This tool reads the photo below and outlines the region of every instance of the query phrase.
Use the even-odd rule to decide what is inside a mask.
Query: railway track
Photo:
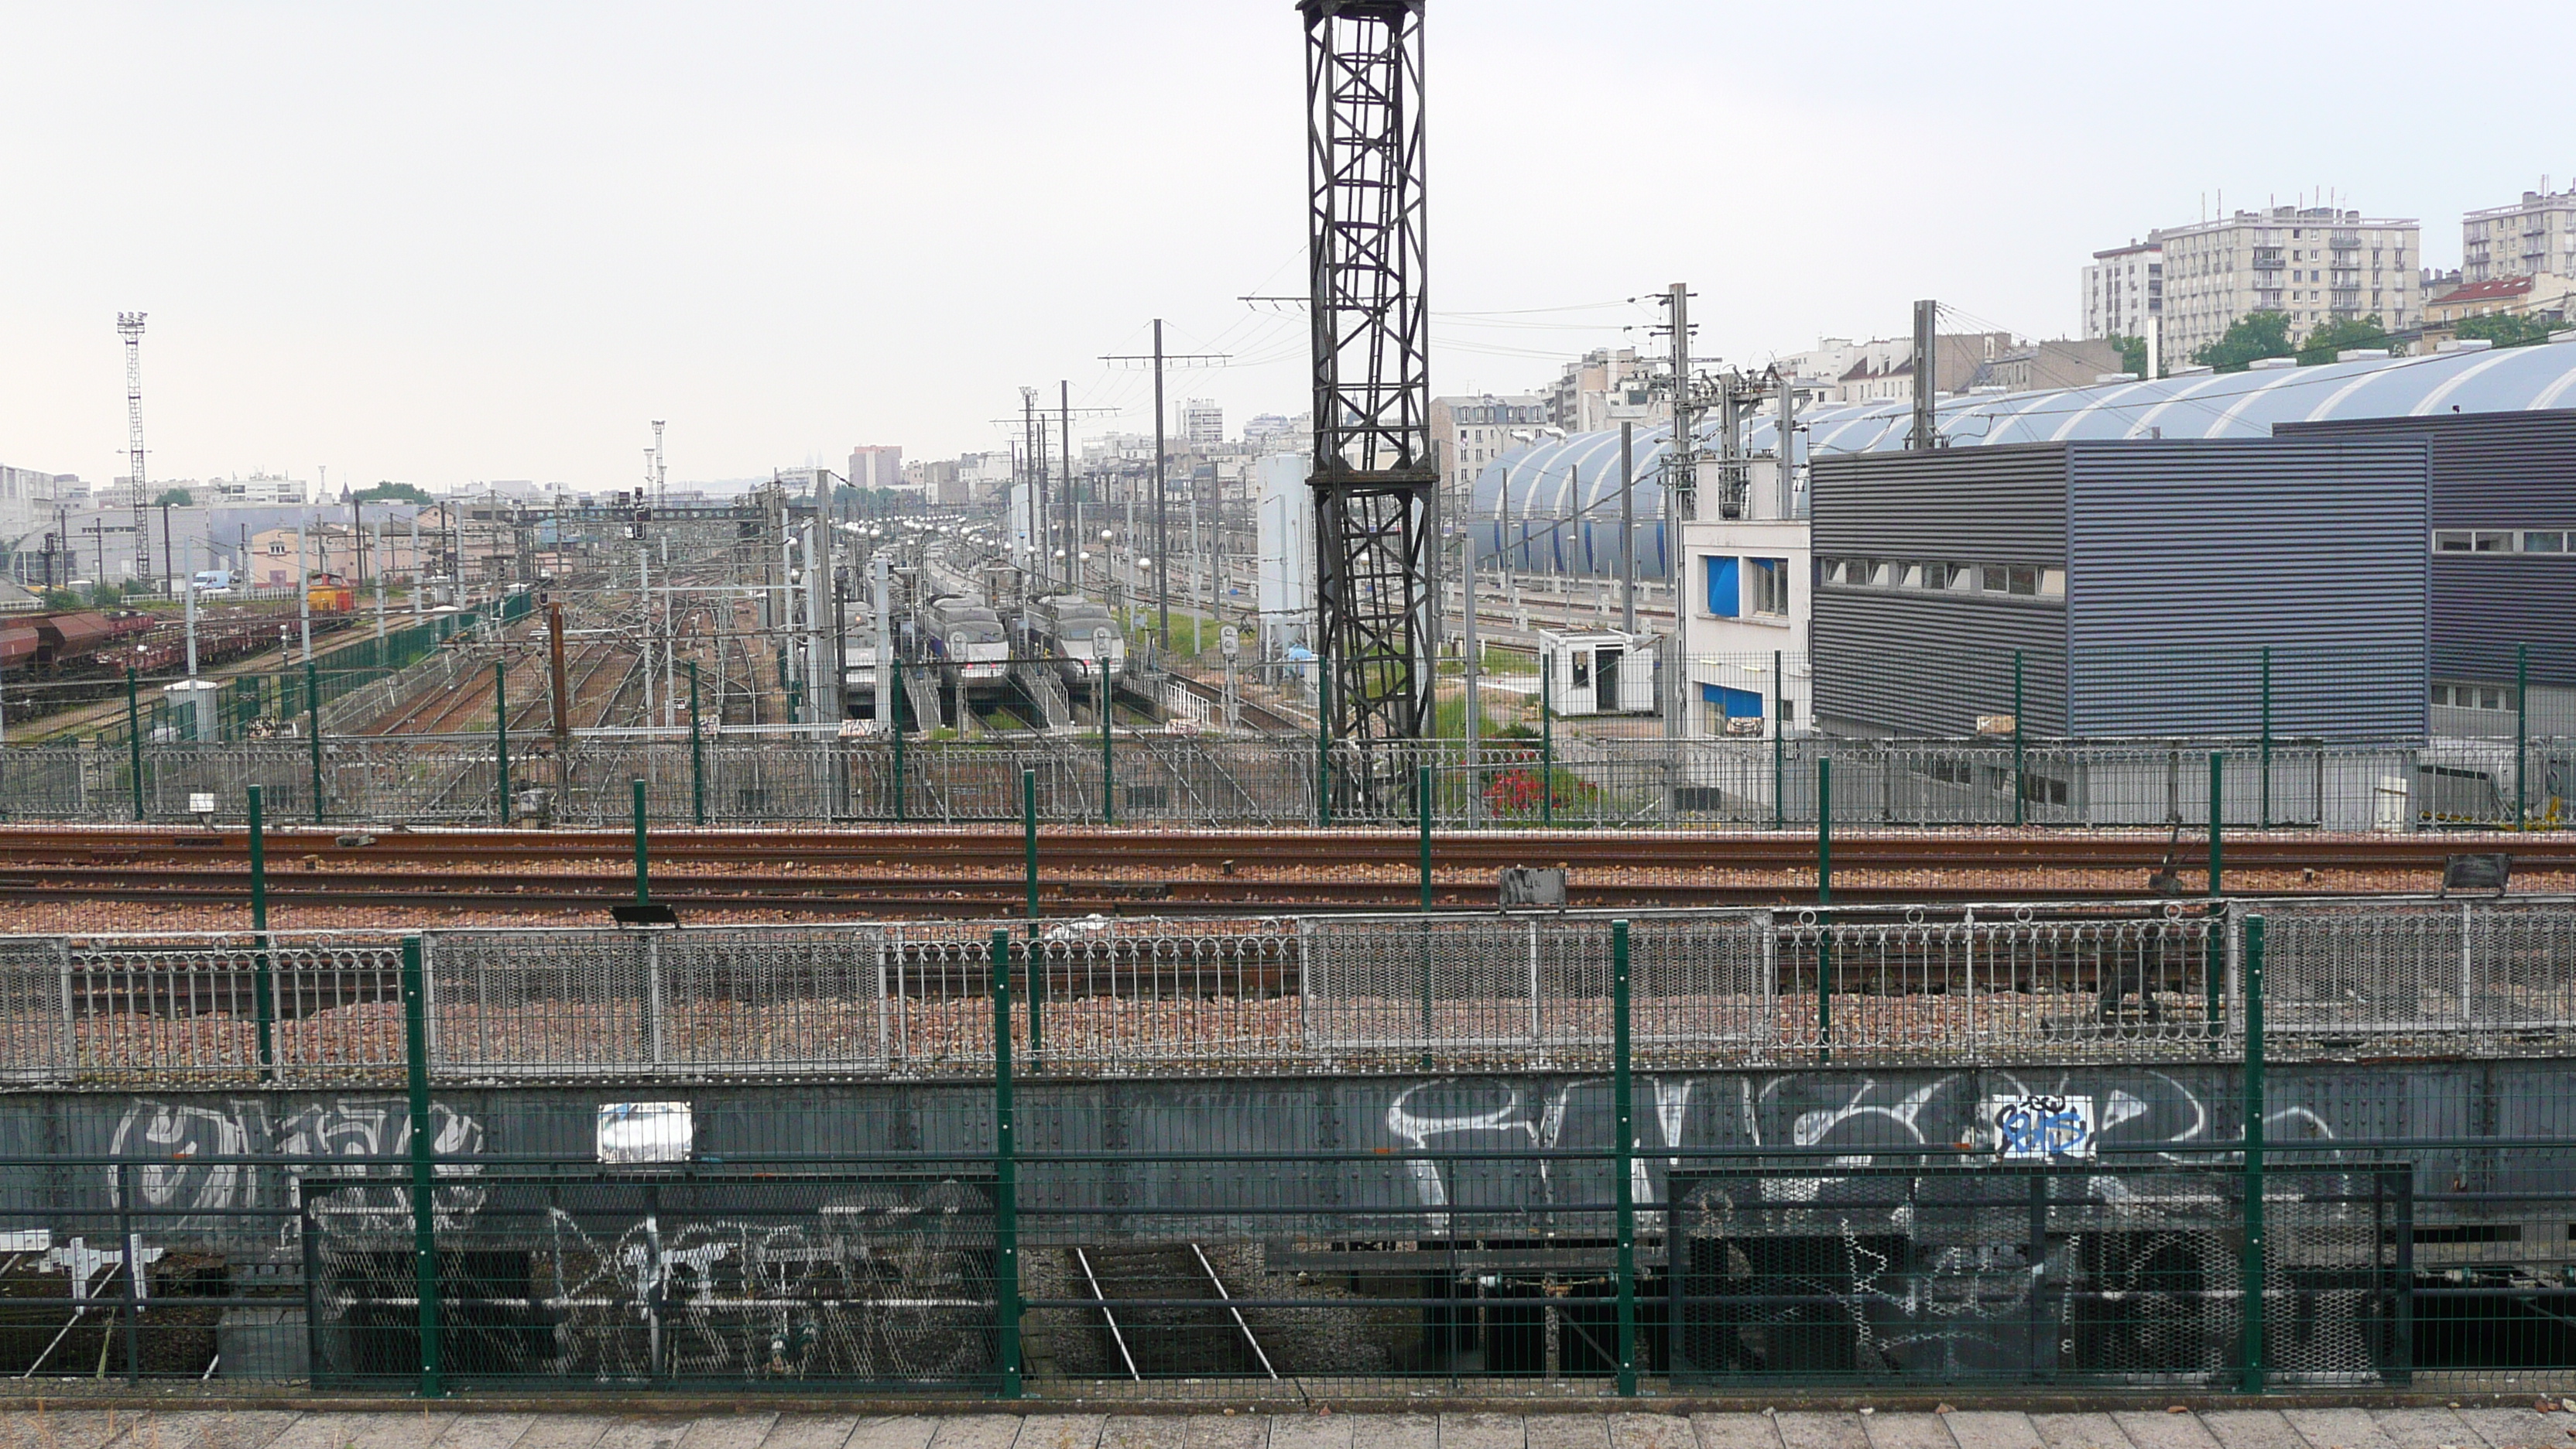
[[[1043,831],[1039,851],[1040,907],[1047,914],[1167,915],[1410,910],[1420,905],[1419,838],[1409,832],[1130,832],[1095,830]],[[788,834],[690,830],[657,832],[650,841],[653,895],[677,908],[820,916],[1015,915],[1026,908],[1025,847],[1017,831],[841,831]],[[368,835],[284,830],[269,837],[269,899],[281,906],[595,911],[631,897],[632,834],[622,832],[456,831]],[[1575,908],[1803,906],[1814,902],[1812,844],[1794,837],[1531,834],[1434,835],[1434,905],[1448,909],[1491,906],[1499,867],[1565,864]],[[1854,836],[1837,843],[1837,904],[2140,898],[2168,846],[2161,836]],[[166,830],[0,831],[0,901],[104,900],[217,907],[238,905],[249,891],[247,840],[243,832]],[[2258,838],[2227,842],[2230,871],[2271,874],[2265,890],[2428,888],[2450,851],[2475,844],[2513,853],[2519,876],[2551,887],[2576,874],[2576,839]],[[2370,872],[2368,885],[2318,886],[2309,872]],[[2197,887],[2201,858],[2176,859]]]

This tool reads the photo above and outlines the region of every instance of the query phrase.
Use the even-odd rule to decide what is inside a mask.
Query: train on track
[[[988,697],[1009,689],[1011,649],[1009,634],[995,609],[966,595],[942,595],[926,601],[919,610],[916,633],[920,660],[935,665],[946,688],[963,688],[970,697]]]
[[[1050,659],[1053,667],[1069,687],[1086,687],[1099,683],[1104,668],[1112,681],[1124,676],[1128,655],[1122,631],[1106,606],[1079,594],[1057,594],[1031,600],[1023,617],[1023,633],[1029,654]]]

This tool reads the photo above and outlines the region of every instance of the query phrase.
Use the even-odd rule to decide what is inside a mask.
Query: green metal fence
[[[433,1044],[470,980],[438,972],[436,940],[388,939],[351,964],[403,1080],[386,1096],[193,1094],[166,1075],[145,1094],[46,1098],[64,1148],[0,1162],[0,1367],[26,1376],[267,1379],[410,1389],[842,1389],[1039,1400],[1244,1402],[1501,1392],[1627,1399],[1846,1386],[2139,1392],[2563,1392],[2576,1384],[2575,1126],[2554,1080],[2566,1042],[2521,1059],[2526,1089],[2499,1093],[2492,1063],[2458,1097],[2335,1060],[2352,1046],[2267,1038],[2266,1009],[2314,999],[2313,981],[2271,999],[2271,938],[2288,917],[2270,910],[2236,917],[2228,1030],[2147,1065],[2134,1048],[2012,1065],[1971,1036],[1914,1070],[1886,1064],[1749,1071],[1739,1047],[1664,1028],[1708,942],[1647,919],[1571,922],[1581,952],[1547,951],[1567,1031],[1473,1071],[1376,1069],[1287,1092],[1257,1075],[1115,1089],[1021,1019],[1031,961],[1019,930],[957,925],[938,950],[987,1045],[952,1080],[875,1096],[622,1083],[572,1097],[433,1083]],[[194,962],[119,963],[114,992],[84,986],[87,1009],[189,1023],[214,989]],[[285,941],[259,941],[218,968],[283,1023],[328,1001],[309,951],[289,971]],[[2405,931],[2353,937],[2352,979],[2416,980],[2422,954]],[[1396,1052],[1496,1044],[1492,1018],[1461,1023],[1456,993],[1434,1000],[1453,1031],[1384,1039]],[[2488,936],[2480,974],[2527,985],[2541,940]],[[771,942],[742,960],[801,981],[814,963]],[[2034,953],[1987,942],[1973,958],[2012,962],[2026,985]],[[1856,995],[1949,994],[1864,974]],[[2367,906],[2308,907],[2316,922],[2372,920]],[[1523,955],[1486,942],[1477,959],[1516,971]],[[2443,1115],[2469,1101],[2514,1103],[2511,1114]],[[13,1023],[44,993],[10,992]],[[2098,999],[2119,965],[2080,981]]]
[[[520,736],[510,742],[512,801],[502,800],[499,739],[492,735],[279,737],[212,744],[148,738],[144,744],[17,746],[0,752],[0,817],[30,820],[194,819],[204,794],[216,819],[242,819],[248,783],[262,783],[279,817],[363,826],[420,823],[622,824],[632,780],[646,780],[651,819],[664,824],[989,823],[1021,819],[1020,776],[1035,771],[1042,823],[1251,827],[1416,824],[1427,770],[1433,823],[1440,829],[1583,828],[1664,831],[1814,828],[1820,764],[1833,762],[1835,824],[1893,828],[2024,826],[2199,829],[2211,819],[2211,756],[2218,757],[2217,812],[2224,829],[2559,829],[2576,821],[2576,739],[2363,745],[2233,739],[2080,741],[1779,739],[1647,740],[1428,742],[1368,751],[1298,740],[1142,730],[959,743],[751,732]]]

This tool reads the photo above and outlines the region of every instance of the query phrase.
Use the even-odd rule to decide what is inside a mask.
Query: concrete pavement
[[[538,1414],[428,1406],[412,1410],[57,1408],[0,1410],[0,1449],[2531,1449],[2576,1446],[2576,1413],[2541,1414],[2530,1408],[2263,1408],[2178,1411],[2144,1408],[2088,1412],[1814,1410],[1681,1414],[1638,1412],[1471,1413],[1119,1414],[1046,1412],[868,1415],[798,1412],[632,1415],[576,1410]]]

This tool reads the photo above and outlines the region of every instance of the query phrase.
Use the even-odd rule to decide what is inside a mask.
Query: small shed
[[[1555,632],[1542,630],[1537,634],[1554,712],[1562,717],[1655,712],[1657,655],[1653,636],[1613,630]]]

